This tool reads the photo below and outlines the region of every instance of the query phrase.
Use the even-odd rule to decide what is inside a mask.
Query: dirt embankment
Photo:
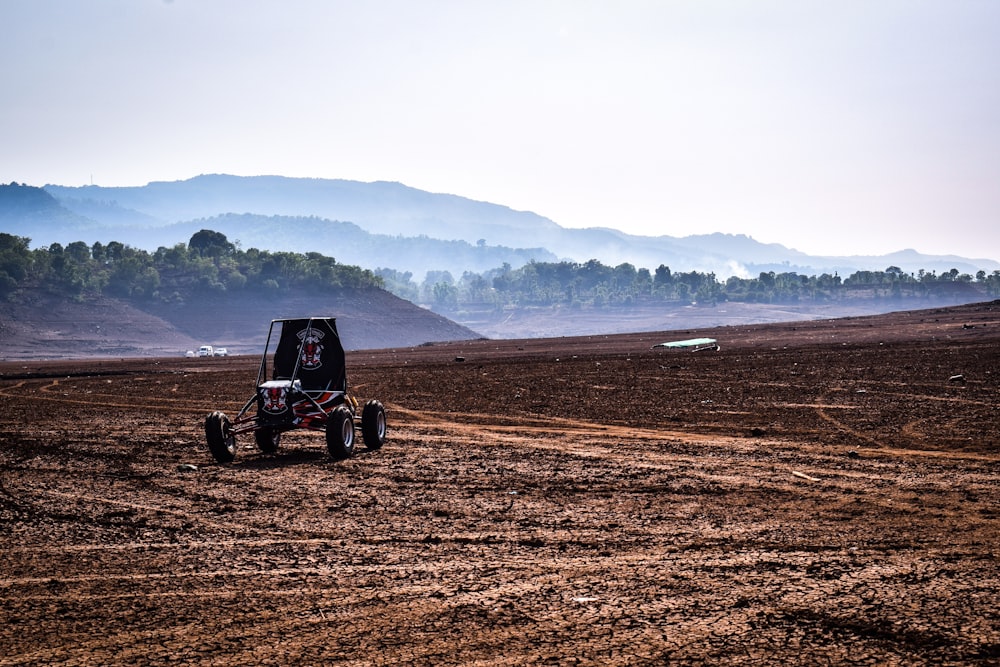
[[[319,433],[287,434],[276,455],[262,455],[245,436],[233,464],[216,465],[204,445],[203,418],[211,409],[235,413],[253,390],[255,359],[150,359],[0,363],[0,665],[165,664],[523,665],[822,664],[988,665],[1000,663],[1000,512],[1000,303],[886,316],[644,334],[505,341],[480,340],[349,353],[351,391],[386,402],[390,435],[383,448],[331,462]],[[722,350],[696,353],[650,347],[664,339],[715,336]]]
[[[231,354],[260,354],[271,319],[316,315],[336,317],[345,348],[358,349],[417,345],[427,342],[476,338],[480,334],[382,290],[355,290],[339,295],[296,294],[280,298],[246,297],[205,297],[183,305],[145,304],[142,309],[119,300],[101,297],[75,301],[39,294],[17,303],[0,303],[0,360],[105,357],[180,357],[204,344],[226,347]]]

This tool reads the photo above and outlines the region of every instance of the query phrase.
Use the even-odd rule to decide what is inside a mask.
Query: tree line
[[[113,241],[106,244],[75,242],[64,245],[56,243],[33,250],[29,249],[30,238],[0,233],[0,296],[16,299],[20,287],[33,287],[75,298],[91,295],[106,295],[138,301],[182,302],[200,294],[238,294],[250,291],[277,294],[287,290],[301,288],[331,291],[383,286],[383,281],[371,271],[339,263],[334,258],[317,253],[270,252],[253,248],[244,251],[218,231],[202,230],[193,235],[188,243],[159,248],[153,253]]]
[[[915,300],[939,297],[1000,298],[1000,269],[989,274],[981,270],[973,276],[954,269],[938,274],[933,271],[905,272],[893,265],[882,271],[859,270],[843,278],[836,273],[807,276],[792,272],[762,272],[756,277],[733,276],[720,281],[713,272],[675,272],[663,263],[652,271],[626,263],[611,267],[593,259],[586,262],[530,262],[516,269],[507,263],[483,273],[465,272],[456,280],[448,270],[428,271],[420,283],[410,273],[382,267],[373,271],[341,263],[321,253],[271,252],[254,248],[243,250],[220,232],[202,229],[184,243],[147,252],[119,242],[54,244],[31,251],[29,238],[0,233],[0,298],[16,299],[20,287],[38,287],[73,298],[101,294],[138,301],[182,302],[200,294],[241,294],[249,291],[276,295],[291,289],[328,290],[383,288],[411,302],[428,304],[442,312],[513,306],[533,307],[608,308],[638,305],[737,302],[780,304],[836,302],[853,299]]]
[[[782,304],[834,302],[855,299],[912,300],[942,297],[1000,297],[1000,269],[989,274],[981,270],[973,276],[954,269],[938,274],[933,271],[906,272],[892,265],[883,271],[859,270],[843,278],[835,272],[809,276],[791,272],[762,272],[756,277],[733,276],[720,281],[713,272],[675,272],[662,264],[652,271],[626,263],[611,267],[596,260],[585,262],[531,262],[517,269],[507,265],[483,273],[465,272],[457,280],[447,271],[429,272],[422,283],[416,283],[411,274],[387,269],[375,270],[390,290],[412,301],[427,303],[442,311],[487,307],[526,306],[585,308],[627,307],[639,304],[675,304],[735,302]]]

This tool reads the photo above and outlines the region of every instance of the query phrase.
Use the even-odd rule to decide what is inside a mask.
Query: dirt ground
[[[0,664],[315,665],[1000,664],[1000,303],[872,317],[662,333],[512,341],[480,341],[349,353],[349,379],[356,396],[385,402],[391,431],[384,447],[334,463],[319,432],[286,436],[277,455],[263,456],[246,436],[233,464],[215,464],[204,443],[203,420],[211,409],[234,414],[253,391],[256,358],[8,362],[0,372]],[[718,337],[720,352],[652,349],[657,342],[702,335]]]

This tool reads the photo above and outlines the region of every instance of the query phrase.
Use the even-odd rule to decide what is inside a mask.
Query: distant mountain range
[[[0,231],[30,237],[34,246],[73,242],[119,241],[148,250],[187,242],[200,229],[219,231],[245,248],[255,247],[272,251],[317,252],[363,268],[388,268],[410,273],[420,282],[427,271],[450,271],[456,278],[466,271],[481,272],[508,264],[515,268],[531,261],[586,261],[594,258],[609,266],[627,262],[651,270],[663,264],[675,271],[714,272],[721,280],[731,275],[755,276],[764,271],[795,272],[806,275],[837,272],[844,275],[860,270],[883,270],[893,265],[907,272],[956,270],[969,274],[1000,269],[1000,261],[927,255],[910,250],[879,256],[824,257],[808,255],[777,244],[763,244],[744,235],[710,234],[681,237],[632,235],[608,228],[567,229],[540,215],[448,194],[433,194],[397,183],[256,176],[204,175],[182,181],[153,183],[139,187],[64,186],[47,185],[42,189],[14,185],[0,186]]]

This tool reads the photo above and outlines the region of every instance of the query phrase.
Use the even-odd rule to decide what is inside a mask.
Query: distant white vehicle
[[[204,345],[199,347],[197,355],[199,357],[207,357],[214,356],[214,350],[213,346],[209,345]]]
[[[655,349],[659,347],[670,348],[687,348],[695,352],[705,350],[712,350],[719,351],[721,348],[716,339],[708,338],[697,338],[675,341],[669,341],[651,346]]]
[[[228,352],[227,348],[223,347],[217,347],[214,351],[214,356],[224,357],[228,356]]]
[[[197,356],[195,352],[193,350],[190,350],[186,351],[185,356],[189,358],[192,358]]]

